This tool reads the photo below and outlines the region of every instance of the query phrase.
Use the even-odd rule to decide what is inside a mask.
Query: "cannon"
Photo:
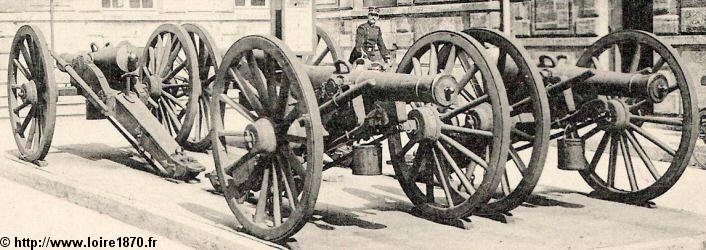
[[[298,58],[277,38],[261,35],[245,36],[234,43],[223,56],[210,90],[211,143],[215,166],[212,181],[216,188],[222,190],[229,206],[245,231],[260,238],[278,242],[296,233],[304,225],[314,209],[323,170],[352,160],[354,167],[380,166],[381,143],[387,142],[392,165],[403,190],[421,213],[433,219],[453,220],[479,213],[490,199],[499,192],[505,164],[516,153],[510,152],[512,130],[534,138],[537,161],[543,160],[549,140],[549,106],[543,83],[528,75],[522,89],[528,107],[513,116],[508,96],[520,95],[504,87],[501,73],[487,55],[484,47],[469,35],[450,31],[438,31],[425,35],[410,48],[395,73],[356,69],[338,57],[340,53],[332,43],[324,41],[326,48],[319,56]],[[535,121],[518,129],[513,121],[523,119]],[[530,64],[521,64],[522,72],[533,73],[526,67],[535,67]],[[353,173],[379,175],[379,171],[357,171]],[[472,86],[473,93],[462,92],[465,86]],[[314,58],[321,58],[331,54],[326,63]],[[351,151],[340,151],[341,147],[352,147]]]
[[[154,42],[148,43],[143,56],[138,56],[142,49],[125,42],[100,48],[92,44],[90,51],[67,54],[60,54],[49,50],[41,31],[34,26],[26,25],[19,28],[12,42],[8,72],[9,113],[14,137],[19,150],[21,159],[32,162],[42,160],[49,150],[54,130],[58,95],[54,77],[54,69],[57,68],[70,76],[70,82],[87,101],[86,119],[107,119],[153,167],[154,172],[165,177],[190,181],[206,168],[186,154],[173,135],[175,132],[159,122],[169,117],[182,116],[193,119],[194,115],[187,112],[174,114],[173,110],[148,108],[151,102],[145,101],[163,89],[151,89],[147,91],[141,87],[134,73],[140,61],[155,60],[157,55],[164,60],[178,58],[182,60],[179,64],[164,63],[160,69],[170,75],[178,75],[174,72],[186,68],[191,72],[196,72],[198,65],[194,47],[185,30],[173,24],[165,24],[158,27],[153,37],[159,34],[169,34],[169,43],[179,47],[168,52],[160,47],[159,54],[152,54]],[[198,77],[194,75],[189,80],[188,86],[200,86]],[[163,86],[178,85],[175,81],[162,80]],[[171,105],[175,104],[162,102]]]
[[[557,139],[558,165],[560,169],[578,171],[589,186],[594,189],[590,196],[613,201],[643,205],[666,192],[675,184],[689,163],[698,133],[696,92],[691,77],[687,74],[677,52],[670,46],[651,33],[633,30],[618,31],[602,37],[584,51],[575,66],[557,62],[546,56],[540,57],[539,67],[529,67],[531,74],[523,74],[521,64],[535,64],[528,54],[511,52],[522,48],[519,42],[496,31],[485,29],[473,29],[464,31],[497,53],[499,59],[498,68],[508,89],[513,89],[527,80],[526,76],[534,77],[533,81],[544,82],[551,109],[551,139]],[[536,178],[522,178],[520,182],[513,182],[510,193],[490,201],[489,205],[502,202],[521,204],[527,195],[512,196],[517,193],[529,194],[536,183]],[[534,149],[538,144],[529,137],[514,132],[510,152]],[[529,95],[515,92],[519,95],[509,97],[514,113],[529,107]],[[672,110],[656,109],[666,98],[678,104],[678,108]],[[664,141],[658,133],[668,133],[679,139],[678,144]],[[661,154],[667,154],[667,165],[653,161]],[[538,160],[529,158],[528,166],[534,165]],[[607,167],[598,165],[607,159]],[[492,211],[505,211],[499,207]],[[648,151],[650,145],[654,150]]]

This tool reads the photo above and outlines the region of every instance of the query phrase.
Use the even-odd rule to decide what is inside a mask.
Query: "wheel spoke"
[[[627,132],[625,132],[625,135],[629,141],[633,146],[633,147],[638,154],[645,165],[654,179],[655,181],[662,177],[661,176],[658,171],[653,164],[653,163],[641,145],[637,140],[631,130]]]
[[[473,64],[471,70],[466,71],[463,76],[459,79],[458,84],[459,82],[460,89],[465,89],[465,88],[468,84],[475,76],[479,69],[474,65]]]
[[[535,137],[525,132],[520,130],[515,127],[514,126],[511,130],[511,134],[520,137],[522,140],[527,141],[533,141]]]
[[[612,46],[613,48],[614,57],[613,55],[614,61],[614,70],[612,71],[618,72],[622,72],[622,64],[621,51],[617,43]]]
[[[156,53],[154,48],[153,47],[149,47],[148,50],[149,60],[148,65],[148,69],[150,73],[153,73],[157,71],[155,71],[156,65]]]
[[[296,210],[297,202],[296,198],[298,194],[292,173],[287,157],[282,154],[277,154],[277,158],[279,161],[280,168],[280,173],[282,176],[282,180],[287,196],[291,208],[294,212]]]
[[[507,57],[507,53],[505,50],[501,49],[500,48],[499,52],[497,64],[497,67],[500,73],[503,74],[505,70],[506,59]]]
[[[612,137],[609,132],[604,133],[604,134],[595,151],[591,161],[589,164],[589,168],[591,171],[595,171],[596,167],[602,156],[611,137]],[[612,145],[611,143],[611,153],[612,151]]]
[[[473,161],[477,163],[482,167],[487,170],[487,163],[479,156],[473,152],[469,149],[465,147],[458,142],[444,134],[442,134],[440,138],[447,143],[455,148],[459,151],[467,156]]]
[[[519,155],[517,151],[514,147],[510,147],[509,152],[510,157],[513,162],[523,176],[524,177],[527,173],[527,169],[526,165],[522,159]]]
[[[668,153],[672,156],[676,156],[676,152],[665,143],[656,137],[650,134],[642,128],[630,123],[629,125],[631,130],[635,131]]]
[[[489,97],[486,93],[486,95],[483,95],[478,98],[467,103],[459,107],[454,109],[447,113],[444,113],[441,117],[442,120],[445,120],[455,116],[480,105],[489,101]]]
[[[421,64],[418,58],[414,57],[413,56],[412,61],[414,75],[422,75],[422,69]]]
[[[180,72],[186,67],[187,63],[187,61],[182,61],[179,65],[170,71],[169,72],[165,77],[164,75],[163,83],[167,83],[171,82],[172,79],[176,77],[176,75]],[[162,71],[166,71],[168,69],[166,66],[165,69]]]
[[[28,80],[33,80],[33,76],[32,75],[27,68],[23,65],[22,65],[18,59],[13,59],[13,62],[14,64],[24,77]]]
[[[586,140],[590,138],[599,132],[603,130],[602,129],[600,126],[596,126],[590,130],[582,136],[581,135],[580,139],[585,141]]]
[[[225,94],[220,94],[219,97],[220,100],[230,106],[234,109],[249,121],[253,123],[256,119],[256,117],[244,107],[238,103],[237,103]]]
[[[438,73],[438,57],[436,47],[433,43],[431,43],[429,53],[430,51],[429,60],[429,70],[428,75],[434,75]]]
[[[19,112],[26,107],[31,105],[31,103],[29,102],[24,102],[22,103],[13,109],[13,111],[14,113],[19,115]]]
[[[283,83],[280,87],[277,100],[275,104],[276,109],[273,115],[275,119],[282,119],[285,115],[289,102],[290,92],[290,88],[289,84],[285,84]]]
[[[501,176],[500,186],[501,190],[505,196],[509,195],[511,191],[511,189],[509,185],[509,180],[507,175],[507,171],[505,167],[501,167]]]
[[[441,127],[442,131],[449,131],[456,132],[473,135],[479,136],[490,137],[492,138],[493,136],[492,132],[488,131],[481,130],[457,126],[446,124],[442,124]]]
[[[265,212],[266,206],[269,190],[269,172],[270,168],[264,168],[263,173],[262,181],[258,201],[256,207],[256,211],[254,217],[254,221],[257,223],[263,223],[265,220]]]
[[[435,173],[437,179],[441,184],[445,194],[449,207],[451,207],[455,206],[451,194],[449,186],[449,181],[446,174],[445,173],[442,168],[437,155],[436,151],[432,147],[431,153],[432,151],[432,157],[433,157],[436,170],[434,173]]]
[[[24,41],[21,42],[20,51],[28,67],[29,72],[36,72],[37,68],[32,58],[28,48]]]
[[[270,169],[272,173],[272,178],[273,208],[274,226],[276,227],[280,225],[281,225],[282,220],[281,209],[280,202],[281,204],[281,197],[279,189],[278,171],[276,171],[276,169],[274,165],[274,163],[270,164],[272,165]]]
[[[638,41],[638,43],[636,43],[630,66],[629,73],[634,73],[638,71],[638,69],[641,57],[641,45]]]
[[[633,166],[631,156],[627,142],[626,138],[625,137],[621,132],[620,134],[616,134],[616,137],[620,138],[620,144],[622,155],[624,162],[631,189],[633,192],[638,190],[637,182],[635,178],[635,175]]]
[[[474,189],[472,185],[468,179],[467,180],[466,174],[461,171],[456,162],[441,143],[437,141],[436,142],[436,146],[437,148],[445,159],[448,164],[452,169],[461,182],[464,187],[465,187],[466,191],[470,193]]]
[[[179,119],[175,113],[172,106],[167,103],[167,101],[162,98],[160,98],[160,100],[167,114],[172,126],[174,126],[175,132],[180,131],[182,126],[182,125]]]
[[[682,120],[677,118],[660,117],[656,116],[648,116],[630,115],[630,120],[634,120],[640,122],[647,122],[660,124],[676,126],[682,126]]]
[[[161,61],[164,52],[162,35],[160,33],[157,37],[157,41],[155,49],[155,59],[154,59],[156,64],[155,67],[155,71],[152,72],[160,72],[162,68]]]
[[[178,98],[174,96],[167,92],[162,92],[162,95],[167,98],[172,102],[178,106],[183,109],[186,109],[185,105],[179,102]]]
[[[661,56],[660,58],[654,65],[652,71],[652,73],[655,73],[661,70],[661,69],[664,65],[666,62],[667,61],[663,58]]]
[[[170,65],[175,61],[178,54],[181,50],[181,45],[180,43],[176,43],[170,53],[165,63],[165,64]],[[165,66],[161,72],[160,71],[160,76],[166,75],[169,68]],[[184,63],[183,61],[181,65],[185,65],[185,61]]]
[[[18,129],[18,133],[20,134],[24,134],[25,131],[30,122],[36,117],[36,113],[37,111],[34,106],[32,106],[23,121]]]
[[[409,140],[411,141],[407,142],[397,154],[397,160],[403,162],[404,164],[405,160],[405,154],[418,142],[416,141]]]
[[[330,49],[327,47],[325,47],[323,52],[319,55],[313,63],[312,65],[320,65],[320,64],[326,56],[330,53]]]
[[[266,78],[268,95],[269,99],[267,101],[270,107],[269,111],[273,116],[277,109],[277,97],[278,99],[277,90],[277,86],[280,85],[276,80],[275,69],[277,65],[275,60],[268,55],[266,55],[265,60],[267,63],[264,70]]]
[[[597,57],[593,56],[595,57],[591,57],[591,60],[595,69],[598,69],[600,65],[600,63]]]
[[[446,74],[450,74],[452,73],[455,66],[456,58],[456,46],[452,44],[450,44],[451,48],[448,54],[444,68],[444,72],[442,72]]]
[[[266,114],[257,94],[257,90],[244,79],[240,72],[229,68],[229,73],[234,80],[237,85],[239,90],[242,92],[250,106],[254,109],[256,113],[261,114]]]
[[[160,65],[161,69],[156,72],[163,72],[166,68],[170,67],[169,62],[167,61],[172,51],[173,45],[172,37],[170,33],[165,33],[163,39],[164,43],[164,47],[162,49],[162,56],[157,59],[161,60]]]
[[[269,103],[269,99],[268,90],[266,84],[266,79],[264,79],[264,75],[258,67],[255,56],[252,51],[247,51],[245,55],[246,61],[249,68],[250,75],[251,77],[250,82],[253,84],[259,95],[261,103]]]
[[[34,144],[35,136],[36,133],[38,133],[37,129],[38,125],[38,119],[33,119],[33,121],[30,126],[28,133],[25,147],[28,149],[31,149]]]
[[[607,180],[608,184],[611,188],[615,186],[614,182],[616,169],[617,155],[619,138],[612,132],[611,133],[611,142],[610,149],[609,162]]]

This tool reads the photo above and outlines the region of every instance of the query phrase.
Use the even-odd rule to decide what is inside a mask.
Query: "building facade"
[[[241,36],[249,34],[269,34],[269,0],[94,0],[0,0],[0,76],[0,82],[5,82],[9,50],[14,34],[21,25],[32,24],[40,28],[51,48],[60,53],[71,53],[89,50],[90,43],[104,44],[108,42],[116,43],[125,40],[139,47],[143,47],[151,33],[161,24],[166,22],[179,23],[197,23],[203,25],[212,35],[222,49],[226,49]],[[55,74],[61,78],[66,78],[66,74]],[[58,82],[68,82],[68,79],[59,79]]]
[[[389,48],[395,49],[398,61],[415,40],[431,31],[443,29],[460,31],[471,28],[487,28],[500,29],[517,37],[535,59],[540,55],[558,56],[565,55],[571,64],[579,57],[584,49],[602,36],[614,31],[625,29],[638,29],[654,32],[677,49],[681,55],[698,88],[700,105],[706,105],[706,88],[699,83],[706,72],[706,1],[698,0],[537,0],[462,1],[436,0],[318,0],[318,24],[330,32],[347,53],[351,49],[356,26],[366,21],[366,10],[368,6],[376,6],[381,8],[381,19],[377,21],[384,33],[384,38]],[[680,108],[671,105],[667,108]],[[678,103],[675,99],[668,102]]]

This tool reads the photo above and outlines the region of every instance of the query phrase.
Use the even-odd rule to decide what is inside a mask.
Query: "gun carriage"
[[[537,77],[534,81],[541,81],[545,83],[551,109],[551,139],[558,139],[558,168],[565,170],[577,170],[593,190],[592,195],[603,199],[636,204],[645,204],[669,190],[677,181],[689,163],[698,133],[696,96],[691,77],[687,75],[678,54],[673,48],[653,34],[642,31],[626,30],[609,34],[599,39],[584,51],[574,66],[556,62],[545,56],[540,56],[539,71],[524,75]],[[521,48],[520,43],[495,31],[480,29],[464,31],[490,48],[498,51],[499,57],[508,54],[506,62],[498,64],[507,88],[511,89],[524,80],[520,76],[516,62],[529,63],[533,60],[525,56],[512,56],[510,47]],[[517,135],[510,150],[521,151],[534,147],[534,142],[523,143],[532,137]],[[519,92],[517,96],[510,96],[510,102],[517,101],[513,112],[520,112],[528,99]],[[667,97],[678,102],[677,110],[656,109]],[[671,133],[679,139],[678,143],[663,141],[659,133]],[[667,154],[666,164],[654,161],[662,152]],[[588,144],[593,144],[592,150],[585,150]],[[598,165],[607,159],[608,164]],[[531,180],[523,177],[522,181]],[[508,199],[509,195],[499,200]]]
[[[214,184],[223,190],[230,207],[246,231],[265,239],[277,241],[292,235],[303,225],[313,209],[321,179],[321,170],[352,160],[355,167],[381,166],[381,160],[356,159],[355,155],[374,156],[366,150],[380,151],[381,142],[387,141],[392,165],[403,190],[422,213],[435,219],[458,219],[483,210],[483,206],[497,191],[508,156],[513,119],[520,119],[510,115],[509,91],[503,85],[500,73],[482,46],[468,35],[449,31],[440,31],[428,34],[415,43],[405,56],[396,73],[355,69],[335,56],[323,66],[310,65],[294,56],[278,39],[265,36],[247,36],[234,43],[223,57],[211,90],[214,95],[211,101],[212,142],[217,178]],[[528,103],[533,103],[522,114],[523,118],[538,121],[517,130],[537,138],[535,158],[544,158],[549,137],[548,103],[542,84],[529,77],[523,89],[531,94]],[[352,146],[354,151],[339,155],[336,150],[343,146]],[[472,86],[474,93],[461,95],[461,86]],[[379,171],[357,171],[363,174],[379,174]],[[327,52],[337,48],[327,43]],[[246,126],[236,121],[248,121]]]
[[[197,74],[197,53],[185,29],[171,24],[158,26],[145,50],[125,42],[100,48],[92,44],[91,51],[72,54],[59,54],[49,49],[40,30],[33,26],[27,25],[21,27],[16,34],[12,43],[8,73],[9,113],[15,139],[22,159],[31,162],[42,160],[48,152],[54,131],[58,94],[54,76],[55,68],[69,75],[71,84],[86,98],[86,119],[107,119],[153,167],[156,174],[175,179],[190,180],[204,170],[203,166],[187,155],[176,140],[183,140],[179,130],[188,130],[195,115],[189,107],[195,106],[190,96],[200,96],[200,80]],[[145,89],[136,79],[134,72],[140,63],[147,60],[163,62],[157,68],[150,64],[148,69],[153,71],[160,70],[164,75],[174,77],[178,76],[187,83],[180,83],[172,78],[160,78],[160,88]],[[153,97],[162,93],[171,93],[175,95],[183,95],[188,104],[184,104],[179,100],[154,102]],[[179,48],[166,52],[163,43]],[[160,43],[158,53],[154,53],[153,46]],[[171,121],[173,127],[165,126],[164,121]],[[183,108],[175,112],[175,105]],[[139,56],[142,49],[146,57]],[[179,124],[179,119],[188,121]],[[161,39],[166,36],[167,42]]]

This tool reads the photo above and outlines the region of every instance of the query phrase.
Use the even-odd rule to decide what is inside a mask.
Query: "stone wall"
[[[501,25],[500,1],[477,1],[469,3],[448,3],[444,0],[397,0],[395,1],[383,1],[387,7],[381,7],[381,17],[378,24],[383,32],[383,39],[389,49],[393,50],[392,56],[398,61],[402,58],[407,49],[419,38],[431,32],[439,30],[447,30],[460,31],[465,29],[482,27],[499,29]],[[371,1],[353,1],[352,6],[342,6],[335,8],[328,6],[319,10],[317,14],[317,24],[329,33],[344,52],[345,58],[349,55],[354,43],[356,28],[367,20],[367,6],[371,5]]]
[[[604,10],[604,1],[600,0],[526,0],[522,1],[516,1],[511,3],[511,11],[512,33],[519,37],[571,36],[594,36],[605,33],[605,23],[603,20],[607,18],[607,14]]]

